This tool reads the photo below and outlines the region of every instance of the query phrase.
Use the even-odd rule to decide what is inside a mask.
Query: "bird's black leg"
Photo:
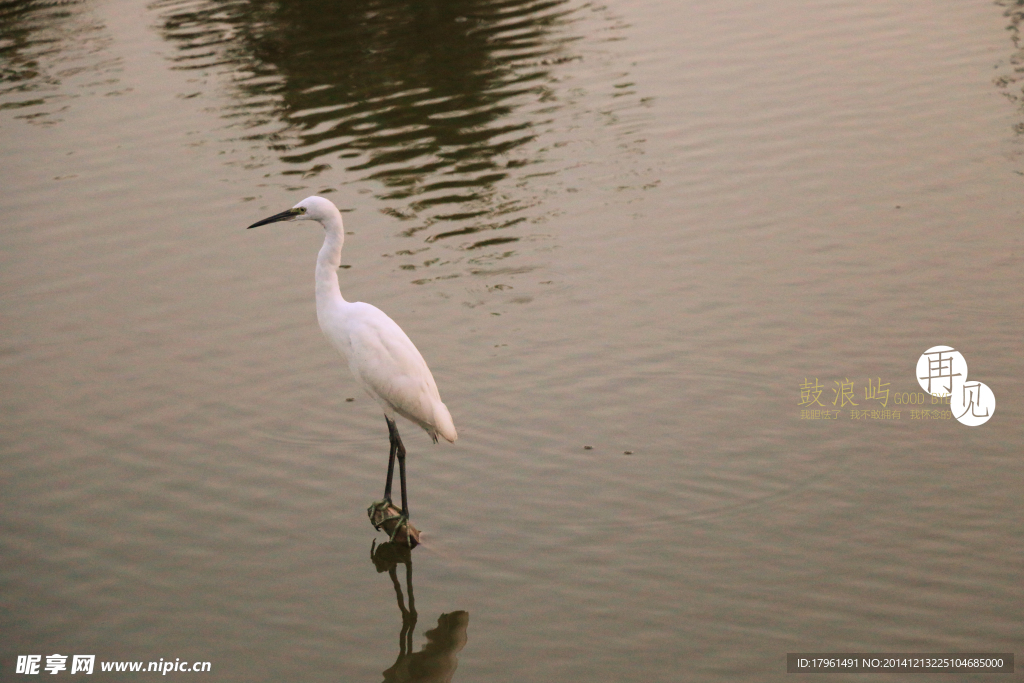
[[[393,421],[389,420],[389,428],[393,444],[397,445],[396,453],[399,465],[402,505],[402,514],[408,521],[409,515],[409,508],[407,498],[406,474],[405,461],[406,452],[397,429],[397,425]]]
[[[398,520],[391,533],[392,542],[396,534],[403,524],[408,526],[408,507],[406,483],[405,458],[406,452],[398,432],[396,423],[389,417],[385,415],[389,431],[390,447],[389,465],[384,495],[384,499],[375,503],[368,508],[368,513],[375,527],[379,530],[384,523],[394,520]],[[395,460],[397,456],[399,465],[402,502],[402,509],[399,514],[388,516],[388,509],[393,505],[391,495]],[[374,521],[377,512],[381,513],[379,521]],[[411,548],[411,537],[406,537],[409,542]]]
[[[380,511],[382,518],[374,524],[378,531],[383,523],[403,516],[397,515],[388,516],[387,510],[393,504],[391,495],[395,461],[400,448],[404,457],[404,449],[399,438],[395,422],[385,415],[389,430],[390,446],[389,464],[383,500],[377,502],[370,506],[368,513],[373,521],[375,511]]]
[[[384,501],[391,502],[391,493],[396,453],[400,444],[397,431],[397,426],[389,417],[385,416],[388,426],[389,431],[390,449],[389,463],[384,496]]]

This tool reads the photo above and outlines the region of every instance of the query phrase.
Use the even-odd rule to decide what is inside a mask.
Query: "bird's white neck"
[[[341,263],[340,257],[344,240],[344,228],[340,213],[324,223],[325,239],[318,255],[316,269],[316,296],[318,308],[322,305],[335,301],[345,302],[340,293],[337,271]]]

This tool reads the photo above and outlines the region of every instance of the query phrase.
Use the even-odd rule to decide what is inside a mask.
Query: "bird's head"
[[[340,212],[330,200],[317,196],[312,196],[303,200],[290,209],[257,222],[247,227],[252,228],[281,221],[304,220],[315,220],[326,226],[336,221],[340,226],[341,220]]]

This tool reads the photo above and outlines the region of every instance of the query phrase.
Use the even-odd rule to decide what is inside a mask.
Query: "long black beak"
[[[291,220],[298,216],[300,213],[299,209],[292,208],[288,210],[261,220],[247,227],[249,229],[268,224],[283,221]]]

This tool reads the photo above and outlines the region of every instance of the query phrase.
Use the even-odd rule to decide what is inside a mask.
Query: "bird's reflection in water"
[[[413,636],[417,618],[413,588],[411,551],[408,547],[387,542],[377,546],[375,540],[371,550],[371,559],[379,573],[388,572],[394,586],[402,620],[399,642],[399,654],[394,664],[383,672],[384,683],[446,683],[451,681],[457,666],[457,654],[467,643],[468,611],[456,611],[439,615],[437,626],[426,633],[427,642],[419,652],[412,652]],[[397,569],[400,564],[405,566],[406,587],[408,592],[408,603],[407,607]]]

